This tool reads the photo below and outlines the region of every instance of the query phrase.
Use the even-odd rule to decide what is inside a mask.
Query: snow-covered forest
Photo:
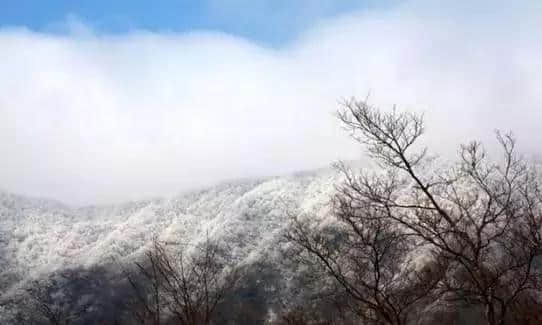
[[[294,207],[305,212],[326,217],[321,212],[325,211],[334,184],[338,178],[337,172],[330,169],[266,179],[226,182],[210,188],[181,194],[170,198],[126,203],[112,206],[92,206],[80,208],[72,208],[61,203],[44,199],[29,198],[4,192],[0,194],[1,264],[1,291],[3,299],[8,299],[36,279],[43,279],[67,269],[91,270],[103,266],[102,273],[91,276],[111,278],[116,282],[121,276],[119,266],[136,261],[149,247],[154,236],[174,246],[194,246],[208,237],[229,246],[236,265],[240,267],[255,267],[263,263],[282,269],[280,258],[281,237],[288,222],[288,210]],[[274,300],[270,306],[260,317],[273,312],[273,304],[278,304],[279,292],[290,285],[291,276],[276,273],[272,283],[266,284],[265,295],[257,298]],[[0,314],[6,317],[10,314],[5,306]]]
[[[0,1],[0,325],[489,325],[542,325],[542,131],[542,0],[182,0],[139,1],[5,0]]]
[[[353,99],[342,103],[337,117],[355,141],[359,142],[376,164],[358,167],[341,162],[333,168],[281,177],[231,182],[169,198],[114,205],[72,208],[53,201],[1,193],[1,313],[3,323],[56,324],[116,323],[163,324],[255,324],[388,324],[395,325],[444,323],[537,324],[542,318],[542,195],[539,165],[517,153],[515,135],[496,131],[496,142],[501,146],[501,158],[493,158],[478,141],[461,145],[457,162],[442,162],[416,143],[426,132],[422,114],[408,111],[382,111],[365,102]]]

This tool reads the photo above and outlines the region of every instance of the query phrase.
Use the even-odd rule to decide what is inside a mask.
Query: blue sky
[[[52,0],[48,1],[34,0],[1,0],[0,26],[24,26],[36,31],[60,33],[64,31],[62,25],[70,17],[79,20],[101,33],[122,33],[136,29],[156,31],[181,32],[193,30],[214,30],[236,35],[269,45],[277,45],[295,38],[298,34],[318,21],[349,12],[366,10],[391,6],[393,0],[256,0],[176,0],[147,1],[139,0]]]

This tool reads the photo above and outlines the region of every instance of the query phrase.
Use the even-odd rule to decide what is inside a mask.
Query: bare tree
[[[136,273],[128,274],[127,278],[134,290],[135,296],[134,316],[140,324],[180,324],[195,325],[212,324],[215,317],[215,311],[218,304],[235,284],[238,278],[237,272],[232,266],[231,256],[227,250],[208,239],[201,245],[195,247],[193,252],[189,255],[185,248],[175,253],[163,243],[154,238],[151,250],[146,253],[144,261],[136,263]]]
[[[306,264],[315,263],[336,281],[337,287],[330,291],[345,293],[350,299],[341,301],[338,306],[356,315],[369,324],[407,324],[422,301],[429,299],[442,275],[437,269],[415,269],[408,253],[413,246],[412,240],[403,232],[394,227],[393,223],[383,217],[382,211],[366,206],[359,206],[348,196],[343,196],[343,192],[339,192],[334,199],[334,214],[340,222],[339,227],[334,228],[312,229],[305,223],[296,218],[285,238],[302,249],[296,255],[299,261]]]
[[[339,205],[351,207],[347,215],[372,215],[378,224],[383,224],[414,240],[417,246],[425,249],[432,262],[427,264],[431,272],[446,270],[435,288],[444,303],[482,307],[487,324],[505,324],[513,321],[511,314],[520,310],[524,301],[529,301],[540,312],[541,274],[540,262],[541,258],[542,195],[536,169],[516,153],[514,136],[497,132],[497,139],[503,151],[503,157],[499,163],[491,162],[481,144],[476,141],[461,147],[459,162],[451,168],[439,171],[431,169],[426,148],[418,148],[417,142],[424,132],[423,116],[408,112],[391,111],[385,114],[362,101],[351,100],[345,102],[338,116],[353,138],[366,146],[369,155],[383,168],[381,173],[355,175],[345,169],[346,180],[338,195]],[[349,223],[349,218],[339,215],[339,219]]]
[[[75,270],[66,270],[59,273],[53,274],[46,279],[33,280],[11,303],[12,308],[16,310],[15,317],[15,321],[19,324],[40,324],[63,325],[76,324],[81,322],[89,311],[97,306],[94,301],[89,300],[87,295],[89,290],[95,282],[83,272]]]
[[[306,310],[302,308],[300,309],[286,311],[278,317],[278,319],[274,321],[269,323],[273,325],[333,325],[344,324],[339,320],[331,320],[323,319],[317,314],[312,313],[310,310]]]

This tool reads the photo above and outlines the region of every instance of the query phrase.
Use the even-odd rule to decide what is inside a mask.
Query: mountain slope
[[[87,267],[114,262],[129,262],[141,254],[154,236],[171,243],[196,244],[207,237],[228,244],[238,265],[255,263],[275,255],[282,231],[289,221],[288,211],[295,210],[322,216],[338,176],[333,170],[324,169],[319,171],[288,176],[258,180],[248,180],[225,183],[203,190],[189,192],[170,198],[134,202],[108,206],[96,206],[80,208],[72,208],[57,202],[43,199],[33,199],[0,192],[0,288],[5,295],[27,280],[57,270],[73,267]]]

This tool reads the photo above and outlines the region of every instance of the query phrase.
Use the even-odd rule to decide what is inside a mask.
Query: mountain
[[[264,262],[268,264],[279,265],[281,241],[283,231],[288,224],[290,213],[295,211],[314,216],[314,223],[322,221],[336,182],[339,178],[338,174],[329,168],[281,177],[228,182],[206,189],[188,192],[169,198],[131,202],[116,205],[75,208],[52,200],[29,198],[0,191],[0,292],[7,296],[13,293],[22,285],[31,279],[42,278],[53,272],[65,269],[84,268],[121,263],[129,263],[142,255],[154,236],[166,242],[194,245],[208,238],[227,244],[238,266],[249,266]]]

